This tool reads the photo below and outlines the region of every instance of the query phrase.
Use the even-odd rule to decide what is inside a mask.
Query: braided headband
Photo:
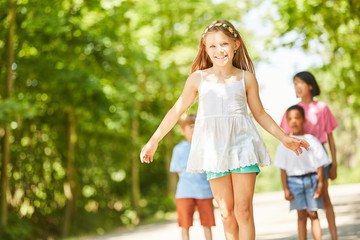
[[[219,23],[212,24],[205,28],[204,33],[203,31],[202,38],[203,38],[208,31],[213,27],[216,26],[220,26],[228,30],[235,38],[237,37],[237,33],[234,30],[234,29],[227,25],[228,24],[217,22]]]

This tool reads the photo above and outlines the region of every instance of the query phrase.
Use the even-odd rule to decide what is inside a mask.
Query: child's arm
[[[287,174],[285,170],[281,169],[281,180],[284,192],[285,198],[286,200],[291,201],[293,199],[293,195],[292,194],[288,188],[287,179]]]
[[[318,182],[317,189],[316,189],[314,194],[314,198],[320,198],[322,194],[323,189],[324,173],[324,167],[322,166],[323,167],[319,167],[317,170]]]
[[[252,73],[248,72],[245,72],[245,77],[246,91],[248,102],[249,107],[257,122],[267,131],[282,142],[284,146],[295,152],[298,155],[302,153],[301,146],[308,150],[309,144],[304,140],[299,139],[291,137],[284,133],[281,129],[269,115],[265,111],[261,102],[259,95],[259,89],[257,81]]]
[[[159,126],[153,135],[147,143],[142,149],[140,156],[141,162],[149,163],[153,161],[153,156],[158,146],[159,141],[171,130],[178,120],[183,112],[187,109],[194,100],[197,94],[199,82],[201,78],[199,72],[194,72],[196,73],[191,74],[187,80],[184,87],[183,92],[174,105],[167,113]]]
[[[337,164],[336,151],[336,147],[334,139],[332,132],[329,134],[327,134],[328,141],[330,149],[331,155],[332,163],[331,167],[329,171],[329,178],[332,180],[336,179],[337,175]]]

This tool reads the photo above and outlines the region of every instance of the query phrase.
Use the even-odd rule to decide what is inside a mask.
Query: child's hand
[[[314,196],[315,199],[320,198],[322,196],[323,188],[323,180],[319,180],[317,186],[317,187],[313,196]]]
[[[158,144],[153,142],[149,141],[142,149],[140,156],[140,161],[143,163],[149,163],[153,161],[153,156],[155,153],[158,146]]]
[[[316,190],[315,189],[314,198],[316,199],[320,198],[322,196],[322,192],[323,188],[318,186]]]
[[[290,189],[286,189],[285,191],[284,189],[285,198],[286,200],[291,201],[293,199],[293,195],[292,194],[289,190]]]
[[[329,175],[328,175],[331,180],[335,180],[337,177],[337,165],[333,163],[330,168],[329,171]]]
[[[284,146],[293,151],[299,156],[302,152],[302,151],[301,147],[306,148],[304,149],[309,150],[309,143],[304,140],[288,136],[288,138],[287,136],[283,142],[282,142]]]

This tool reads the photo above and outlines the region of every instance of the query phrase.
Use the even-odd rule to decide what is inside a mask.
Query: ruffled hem
[[[258,161],[257,157],[254,161],[245,162],[241,162],[240,164],[228,167],[224,167],[212,168],[208,166],[197,166],[199,167],[193,166],[188,166],[186,170],[187,172],[194,173],[213,172],[217,173],[224,172],[236,169],[241,167],[245,167],[250,166],[257,164],[262,167],[268,166],[271,165],[271,161],[270,157],[269,157],[262,161]]]

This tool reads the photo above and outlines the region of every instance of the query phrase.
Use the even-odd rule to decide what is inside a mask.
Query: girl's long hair
[[[244,43],[239,33],[229,21],[225,20],[217,20],[208,25],[219,23],[225,24],[233,29],[234,33],[236,33],[236,37],[227,29],[222,26],[212,26],[201,38],[199,43],[199,47],[197,55],[192,65],[192,69],[191,73],[195,72],[195,71],[209,68],[214,66],[205,50],[205,37],[209,32],[213,32],[220,31],[232,39],[240,41],[240,45],[235,54],[234,55],[232,63],[234,67],[252,72],[255,76],[255,70],[252,62],[246,48]]]

